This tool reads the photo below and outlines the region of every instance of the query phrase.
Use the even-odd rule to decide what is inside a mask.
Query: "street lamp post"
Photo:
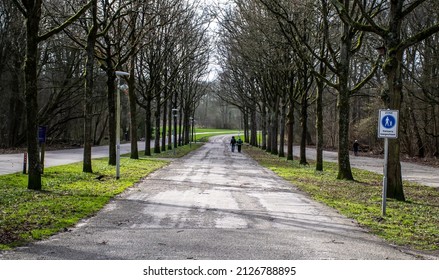
[[[191,137],[189,142],[190,144],[190,148],[191,146],[191,144],[193,140],[193,121],[194,121],[193,117],[191,117],[189,118],[190,122],[190,129],[191,133],[190,131]]]
[[[177,118],[178,110],[177,108],[173,108],[172,110],[172,114],[174,119],[174,134],[173,132],[174,142],[172,143],[173,151],[174,156],[176,153],[176,148],[177,128]]]
[[[194,127],[195,120],[192,116],[190,119],[192,123],[191,126],[192,124],[192,128],[191,132],[192,136],[191,137],[191,142],[192,140],[195,144],[196,142],[196,137],[194,138],[195,125]]]
[[[121,71],[116,71],[115,73],[117,77],[117,85],[116,106],[116,179],[120,179],[120,120],[121,114],[120,93],[120,89],[125,90],[127,89],[127,85],[122,85],[121,82],[121,77],[125,77],[129,76],[129,73]]]

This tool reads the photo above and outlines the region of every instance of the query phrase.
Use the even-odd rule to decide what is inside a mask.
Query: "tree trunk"
[[[267,148],[267,122],[268,124],[267,118],[266,107],[264,103],[262,106],[261,119],[262,133],[262,141],[261,146],[262,150],[266,150]]]
[[[307,140],[307,129],[308,115],[307,108],[308,110],[308,105],[307,92],[302,92],[301,105],[300,117],[301,127],[301,132],[300,153],[300,163],[301,165],[305,165],[307,164],[306,153],[306,149],[307,143],[306,138]]]
[[[87,37],[87,43],[86,50],[87,58],[86,63],[84,103],[84,139],[83,162],[83,172],[92,173],[92,146],[93,142],[92,135],[93,107],[93,99],[94,77],[94,51],[96,39],[97,31],[97,1],[93,0],[92,8],[91,12],[92,20],[93,21]]]
[[[160,144],[160,138],[161,132],[160,134],[161,115],[161,108],[160,101],[161,103],[160,96],[158,96],[156,104],[155,121],[155,134],[154,149],[154,153],[158,154],[161,153]]]
[[[400,139],[391,139],[389,142],[389,150],[387,166],[388,167],[387,186],[387,197],[403,201],[405,201],[405,195],[404,197],[400,160]],[[401,60],[398,59],[396,55],[392,58],[388,58],[388,62],[391,60],[393,63],[388,63],[382,67],[386,67],[384,72],[386,75],[388,87],[387,105],[387,108],[395,110],[401,110],[402,81],[401,70],[402,52],[398,56]]]
[[[276,101],[275,105],[272,109],[271,128],[271,154],[276,155],[278,155],[278,150],[279,152],[278,145],[278,138],[279,118],[279,109],[280,97],[276,95]]]
[[[172,104],[173,104],[172,99],[169,103],[168,108],[169,106],[168,115],[168,127],[169,127],[167,135],[168,137],[168,150],[172,150],[173,149],[172,144],[172,138],[173,136],[172,131],[173,127]]]
[[[316,171],[323,171],[323,89],[324,87],[323,82],[317,79],[316,108],[316,135],[317,133],[316,140]],[[324,67],[322,63],[321,65],[323,67]]]
[[[338,129],[339,133],[338,146],[338,174],[337,178],[340,179],[353,180],[353,177],[351,169],[349,154],[350,147],[349,138],[349,130],[350,108],[349,99],[350,95],[350,91],[348,87],[349,71],[351,52],[351,40],[349,33],[350,26],[346,23],[342,23],[341,45],[339,69],[340,71],[338,75],[339,81],[339,88],[337,104],[338,108],[338,123],[339,127]],[[345,7],[349,7],[349,0],[345,0]]]
[[[182,124],[183,119],[182,104],[179,109],[178,118],[178,146],[182,146],[183,144],[183,122]]]
[[[248,143],[249,141],[249,120],[248,107],[246,107],[240,112],[242,112],[243,118],[242,120],[243,124],[243,128],[244,142]]]
[[[135,90],[136,90],[135,76],[136,60],[136,56],[134,52],[130,58],[130,74],[128,80],[128,87],[129,85],[128,92],[129,101],[130,123],[130,146],[131,150],[130,159],[139,159],[138,143],[137,120],[137,111],[136,94]],[[136,42],[137,39],[135,35],[136,23],[136,18],[137,14],[133,12],[131,24],[132,32],[130,38],[130,42],[131,48],[135,48]]]
[[[398,49],[398,47],[401,42],[401,28],[402,20],[401,16],[403,7],[403,1],[391,1],[391,4],[389,17],[390,21],[388,26],[390,27],[387,37],[384,38],[384,42],[386,50],[386,59],[382,67],[385,75],[387,83],[386,94],[383,95],[383,100],[386,107],[395,110],[401,110],[402,92],[402,66],[403,50]],[[400,139],[391,139],[389,142],[389,150],[387,166],[388,170],[387,183],[387,197],[396,199],[401,201],[405,201],[405,195],[404,197],[400,160]]]
[[[116,79],[115,70],[111,67],[112,63],[108,58],[107,64],[108,68],[106,72],[107,74],[107,97],[109,116],[109,125],[108,129],[109,133],[109,165],[116,165],[116,100],[115,102],[116,88],[115,83]]]
[[[271,112],[270,112],[266,114],[267,120],[267,127],[266,131],[267,135],[267,142],[266,151],[270,153],[271,153],[272,149],[272,132],[273,134],[272,125],[272,121],[273,123],[272,116],[273,116]]]
[[[134,55],[131,59],[131,63],[132,67],[130,69],[130,74],[128,83],[129,85],[129,99],[130,121],[130,136],[131,152],[130,159],[139,159],[138,143],[137,120],[137,108],[135,90],[136,90],[135,79],[134,75],[135,75],[134,69],[135,61]]]
[[[279,157],[285,157],[285,136],[286,116],[286,106],[287,108],[286,101],[284,100],[282,100],[281,112],[280,119],[280,124],[279,151]]]
[[[147,100],[145,111],[145,149],[144,154],[147,156],[151,156],[151,145],[152,133],[151,106],[151,100],[149,97]]]
[[[251,111],[250,116],[251,114],[250,120],[251,132],[250,141],[250,145],[255,147],[258,146],[258,142],[257,138],[258,134],[257,127],[257,118],[256,109],[256,105],[253,105]]]
[[[293,160],[294,156],[293,155],[294,132],[294,103],[293,98],[290,97],[290,100],[289,111],[287,115],[288,120],[287,123],[287,135],[288,133],[287,140],[287,160]]]
[[[28,14],[26,20],[26,53],[24,69],[25,79],[25,94],[26,106],[27,128],[27,136],[29,168],[28,183],[28,189],[37,190],[41,190],[42,186],[41,177],[42,169],[39,157],[38,140],[38,126],[39,124],[37,94],[38,96],[37,79],[38,44],[39,27],[41,16],[41,1],[35,1],[33,7],[27,7]]]
[[[167,128],[168,118],[168,100],[165,98],[163,106],[163,117],[162,124],[161,143],[161,149],[164,153],[166,150],[166,138],[168,127]],[[166,93],[165,96],[167,95]]]

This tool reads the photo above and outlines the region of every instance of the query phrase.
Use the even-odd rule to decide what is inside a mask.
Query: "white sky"
[[[220,67],[216,62],[214,57],[215,53],[213,51],[211,54],[210,61],[209,70],[208,68],[209,73],[207,77],[207,81],[212,81],[217,77],[217,73],[221,71]],[[228,0],[192,0],[195,2],[202,3],[204,7],[205,6],[207,5],[215,7],[222,6],[230,3],[232,1]],[[210,27],[212,31],[212,33],[214,33],[216,28],[218,28],[218,24],[217,24],[216,20],[211,23]],[[215,45],[212,46],[215,47]]]

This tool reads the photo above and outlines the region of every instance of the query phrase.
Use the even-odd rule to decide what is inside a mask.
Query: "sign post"
[[[387,109],[387,110],[381,109],[383,110],[379,110],[378,125],[378,138],[384,138],[384,163],[383,178],[382,201],[382,215],[385,216],[386,214],[386,209],[387,187],[388,173],[387,169],[388,161],[388,138],[394,139],[398,138],[398,116],[399,110],[391,110]]]

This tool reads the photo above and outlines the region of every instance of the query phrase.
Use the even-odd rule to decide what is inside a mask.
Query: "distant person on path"
[[[353,146],[354,155],[357,156],[358,156],[359,146],[359,144],[357,140],[355,140]]]
[[[239,137],[237,141],[238,152],[241,153],[241,150],[243,142],[240,137]]]
[[[235,147],[236,143],[236,140],[234,136],[232,136],[230,143],[231,147],[231,151],[234,152]]]

